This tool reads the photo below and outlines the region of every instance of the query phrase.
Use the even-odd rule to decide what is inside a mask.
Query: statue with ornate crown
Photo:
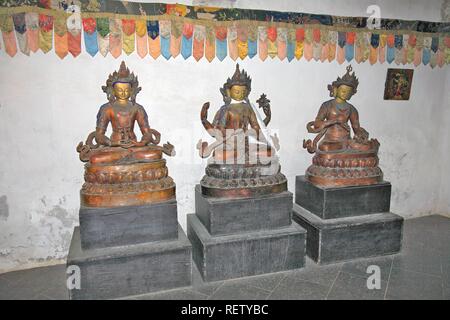
[[[306,231],[292,221],[293,195],[287,189],[287,179],[280,171],[279,158],[276,153],[279,148],[278,137],[269,133],[266,127],[272,118],[270,101],[264,93],[255,101],[264,114],[264,120],[250,101],[251,77],[237,65],[234,74],[228,79],[220,90],[224,103],[217,111],[212,122],[208,121],[208,110],[210,106],[208,102],[203,105],[200,115],[203,126],[215,140],[211,143],[200,140],[197,147],[202,158],[208,158],[205,174],[195,189],[195,214],[187,214],[187,234],[193,245],[193,258],[204,281],[214,281],[299,268],[304,266]]]
[[[69,297],[76,300],[122,298],[157,291],[189,286],[192,280],[191,257],[191,246],[178,222],[175,183],[169,175],[163,153],[172,157],[175,153],[174,148],[169,142],[160,146],[160,133],[151,127],[144,107],[136,102],[136,97],[140,90],[138,79],[122,62],[119,70],[111,73],[102,89],[107,95],[108,101],[100,107],[97,115],[96,130],[89,134],[85,143],[79,142],[77,149],[81,161],[86,162],[85,166],[84,183],[80,193],[79,226],[75,227],[67,259],[67,266],[78,266],[80,287],[69,288]],[[139,140],[134,130],[135,126],[139,126],[142,136]],[[112,131],[109,137],[105,134],[110,124]]]
[[[317,134],[313,140],[303,140],[303,147],[313,154],[312,165],[307,168],[305,175],[296,176],[295,189],[295,204],[292,218],[308,231],[307,252],[308,256],[319,264],[324,264],[395,253],[399,251],[401,246],[403,219],[390,211],[391,184],[383,179],[383,174],[378,165],[378,150],[380,145],[377,139],[369,139],[369,133],[361,126],[357,109],[347,101],[357,92],[359,82],[350,64],[344,76],[339,77],[328,86],[332,99],[322,103],[315,119],[307,124],[307,132]]]
[[[106,85],[101,88],[107,94],[108,102],[101,106],[97,116],[96,130],[90,133],[85,143],[80,142],[77,148],[81,161],[86,162],[85,169],[85,182],[81,191],[81,202],[83,206],[100,207],[107,207],[148,204],[168,200],[175,197],[175,184],[169,176],[165,161],[162,157],[162,152],[172,157],[175,153],[174,148],[170,143],[158,146],[161,134],[149,126],[147,114],[143,106],[136,102],[136,97],[140,90],[138,79],[122,62],[119,70],[109,75]],[[142,139],[138,141],[133,129],[137,123],[142,134]],[[109,123],[112,128],[112,135],[108,138],[105,134]]]
[[[220,90],[225,103],[217,112],[212,123],[207,120],[209,106],[209,101],[203,105],[200,116],[203,126],[212,137],[216,139],[212,144],[202,141],[197,144],[201,158],[209,157],[205,175],[201,181],[202,192],[206,195],[221,197],[246,197],[281,192],[287,190],[287,183],[286,178],[280,171],[280,166],[276,152],[279,148],[277,136],[270,136],[265,127],[269,124],[271,117],[271,109],[270,102],[264,94],[256,101],[265,114],[265,118],[261,119],[258,112],[249,101],[249,96],[251,89],[251,79],[244,70],[240,71],[237,64],[235,73],[229,78]]]
[[[383,175],[381,170],[378,166],[378,156],[379,142],[375,139],[370,139],[367,131],[360,126],[358,111],[354,106],[347,102],[357,91],[359,81],[349,64],[346,74],[342,78],[338,77],[328,88],[333,99],[324,102],[320,108],[315,120],[308,123],[307,128],[308,132],[317,134],[313,140],[303,141],[303,147],[307,149],[309,153],[315,153],[312,162],[314,163],[306,170],[306,177],[312,184],[323,186],[338,186],[367,185],[379,183],[382,179]],[[354,137],[350,135],[353,129]]]

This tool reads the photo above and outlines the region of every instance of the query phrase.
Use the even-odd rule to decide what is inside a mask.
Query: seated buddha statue
[[[212,123],[208,121],[208,110],[210,106],[209,101],[203,105],[200,115],[203,126],[212,137],[216,139],[212,144],[200,140],[197,147],[202,158],[209,157],[205,175],[201,181],[202,191],[205,195],[225,197],[245,197],[260,194],[285,191],[287,186],[285,176],[280,173],[280,168],[276,152],[279,148],[277,136],[270,136],[265,130],[271,119],[271,111],[270,102],[264,93],[257,101],[259,107],[263,109],[265,119],[260,119],[259,113],[249,100],[249,96],[251,89],[251,79],[244,70],[240,71],[237,64],[235,73],[229,78],[220,90],[225,103],[216,113]]]
[[[315,153],[313,164],[307,169],[306,178],[314,184],[322,186],[336,186],[367,185],[377,183],[382,180],[382,173],[378,166],[378,154],[379,142],[375,139],[370,139],[367,131],[360,126],[358,110],[347,101],[356,93],[359,82],[349,64],[346,74],[342,78],[338,77],[328,88],[333,98],[323,103],[315,119],[307,124],[307,131],[318,135],[312,140],[303,141],[303,147],[311,153]]]
[[[97,116],[96,130],[90,133],[85,143],[80,142],[77,148],[81,161],[86,162],[85,171],[85,182],[81,194],[82,204],[88,206],[102,206],[107,207],[114,206],[137,205],[165,200],[175,196],[173,181],[168,175],[162,153],[172,156],[175,154],[174,147],[169,143],[159,146],[160,138],[160,133],[149,126],[148,117],[144,107],[136,103],[136,96],[140,90],[137,77],[130,71],[122,61],[119,71],[111,74],[102,88],[107,95],[108,102],[101,106]],[[142,134],[142,138],[138,142],[134,129],[136,122]],[[112,132],[109,138],[105,135],[109,124],[111,124]]]

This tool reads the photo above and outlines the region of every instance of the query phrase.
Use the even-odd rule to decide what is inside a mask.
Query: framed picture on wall
[[[388,68],[387,73],[384,95],[384,100],[409,100],[412,82],[413,75],[414,69],[398,69]]]

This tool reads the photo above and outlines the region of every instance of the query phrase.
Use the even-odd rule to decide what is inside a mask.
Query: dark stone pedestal
[[[221,235],[230,234],[254,230],[278,228],[291,225],[292,211],[292,205],[293,197],[291,192],[283,192],[272,195],[261,196],[256,198],[232,199],[234,200],[204,196],[201,192],[201,187],[197,185],[195,191],[195,201],[196,215],[211,235]]]
[[[292,218],[307,230],[307,255],[319,264],[324,264],[360,258],[398,253],[401,249],[403,218],[389,211],[391,186],[388,182],[367,186],[332,188],[325,188],[317,187],[305,180],[304,176],[296,176],[296,198]]]
[[[132,206],[109,208],[80,207],[79,215],[81,238],[81,245],[83,249],[107,247],[119,245],[123,245],[175,239],[178,237],[177,205],[176,199],[161,203],[142,206]]]
[[[225,199],[202,196],[199,186],[196,186],[196,214],[190,214],[187,218],[187,229],[188,237],[192,244],[193,259],[205,281],[215,281],[300,268],[304,266],[306,245],[306,231],[296,223],[292,221],[292,194],[288,192],[243,199]]]
[[[177,207],[176,200],[170,200],[162,203],[142,206],[107,208],[93,208],[81,207],[80,212],[80,227],[75,228],[67,261],[67,266],[74,265],[80,267],[81,290],[75,289],[70,290],[70,299],[104,299],[117,298],[191,285],[191,262],[192,256],[191,245],[177,221]]]
[[[296,182],[295,203],[299,205],[323,219],[329,219],[383,212],[390,212],[391,183],[387,182],[366,186],[334,187],[319,187],[306,180],[304,176],[296,176]]]
[[[80,232],[78,226],[74,232],[67,260],[67,266],[77,265],[80,269],[81,281],[81,290],[74,289],[70,291],[70,299],[107,299],[116,298],[191,285],[191,246],[182,229],[178,227],[178,238],[173,240],[112,247],[107,248],[83,250],[81,247]]]

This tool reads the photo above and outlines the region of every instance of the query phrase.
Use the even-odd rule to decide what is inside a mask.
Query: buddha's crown
[[[355,90],[353,91],[356,92],[359,82],[354,72],[350,74],[351,71],[353,70],[351,65],[348,65],[346,74],[342,77],[338,77],[337,80],[332,83],[333,87],[338,87],[341,85],[346,85],[351,87]]]
[[[130,97],[133,104],[137,95],[141,89],[139,86],[138,78],[132,71],[130,74],[130,70],[126,66],[124,61],[122,61],[119,70],[114,72],[110,74],[106,82],[106,86],[102,86],[102,90],[106,93],[109,101],[114,101],[115,99],[113,92],[113,88],[115,83],[129,83],[131,87],[131,93]]]
[[[225,88],[229,89],[233,86],[235,85],[246,86],[247,88],[247,92],[250,92],[251,88],[251,79],[250,77],[245,70],[240,71],[239,68],[239,64],[236,64],[236,69],[232,77],[227,79],[227,81],[224,86]]]

